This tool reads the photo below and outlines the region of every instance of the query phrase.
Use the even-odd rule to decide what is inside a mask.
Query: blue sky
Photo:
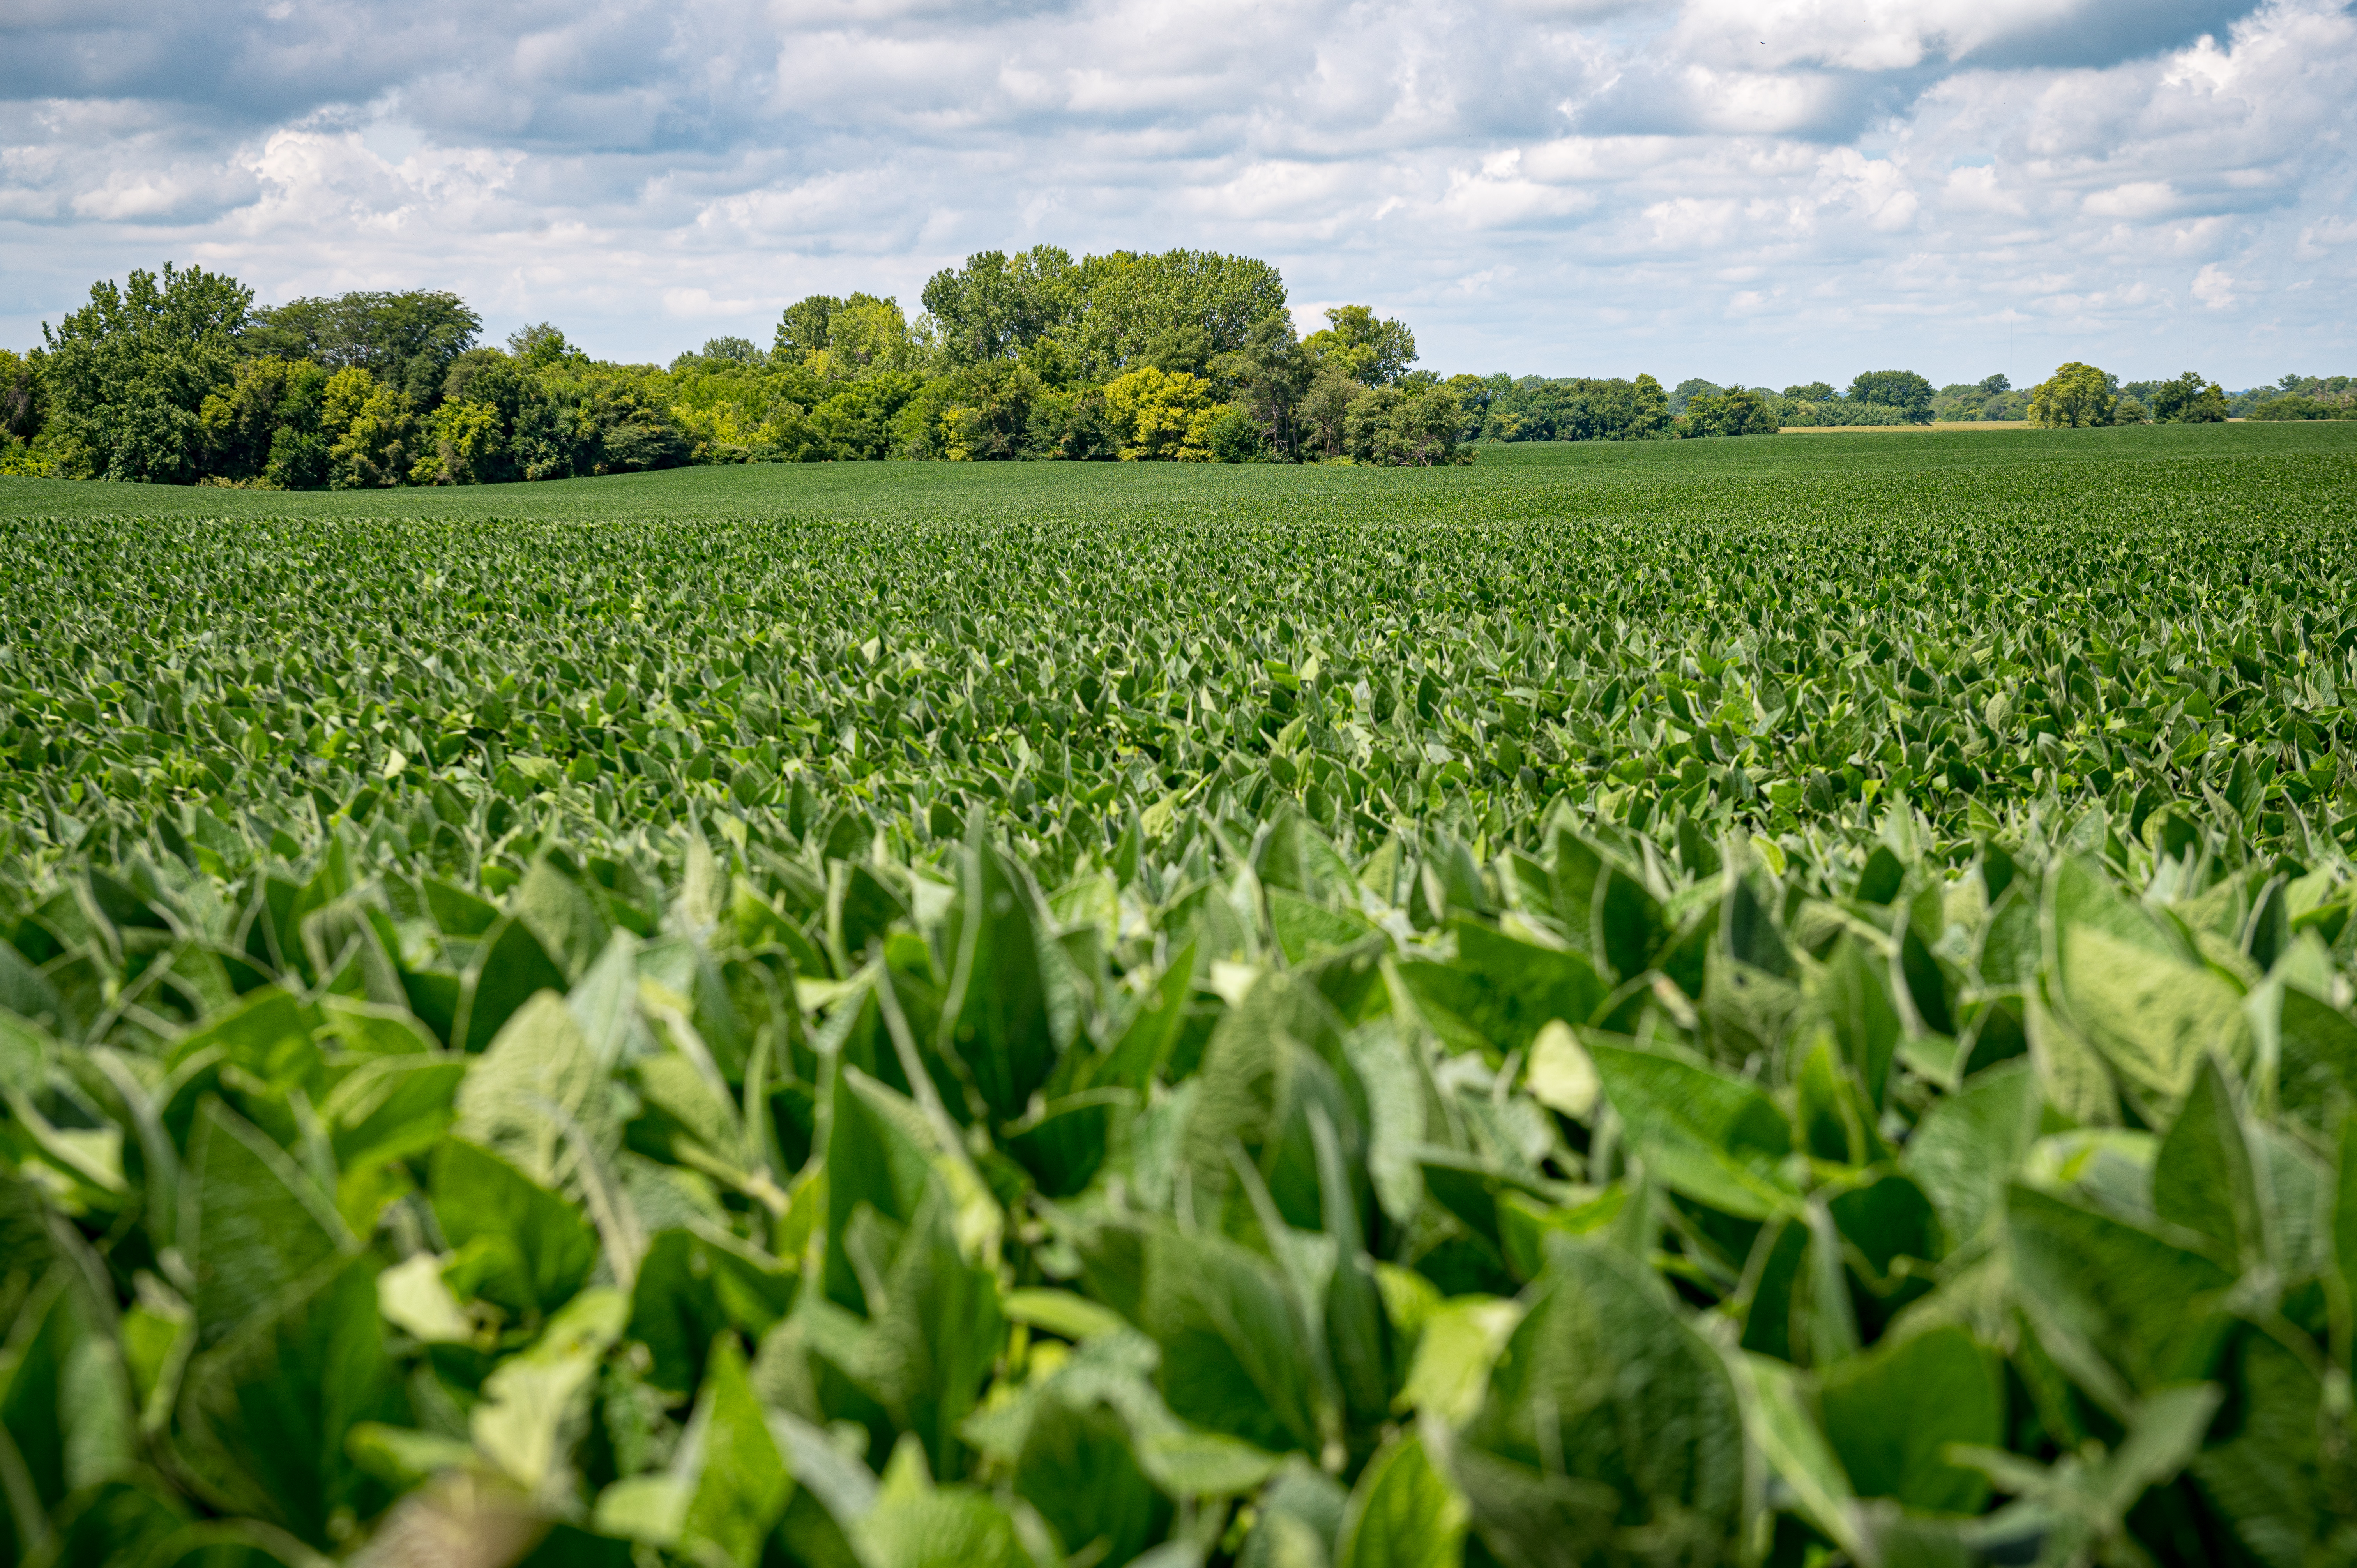
[[[1217,248],[1276,261],[1306,324],[1327,304],[1364,301],[1409,320],[1430,368],[1790,383],[1903,365],[1948,382],[2002,371],[2024,383],[2074,358],[2138,379],[2193,368],[2238,386],[2283,374],[2357,372],[2356,16],[2346,0],[1415,0],[1271,6],[1235,0],[16,0],[0,13],[0,345],[27,347],[98,278],[176,259],[233,272],[265,302],[351,287],[453,287],[480,309],[494,335],[545,317],[601,356],[660,360],[721,332],[768,341],[780,306],[808,292],[895,294],[912,310],[928,274],[979,248]]]

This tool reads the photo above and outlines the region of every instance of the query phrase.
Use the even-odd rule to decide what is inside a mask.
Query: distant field
[[[1454,468],[900,464],[710,468],[491,489],[287,495],[0,480],[0,1563],[1122,1568],[2357,1561],[2347,1387],[2357,1248],[2357,424],[2055,430],[1977,426],[1664,444],[1492,446]]]
[[[1813,426],[1786,425],[1781,434],[1856,434],[1909,432],[1921,433],[1943,432],[2029,431],[2039,427],[2023,421],[1933,421],[1927,424],[1882,426]]]
[[[1260,466],[886,463],[698,467],[602,478],[436,489],[285,493],[0,478],[0,518],[96,516],[604,519],[673,517],[1068,518],[1251,516],[1265,521],[1372,515],[1391,520],[1561,516],[1717,513],[1737,489],[1760,508],[1870,507],[1893,520],[1942,495],[1970,509],[2009,505],[2068,477],[2119,469],[2129,489],[2159,491],[2183,482],[2197,493],[2225,494],[2240,473],[2346,462],[2357,452],[2357,431],[2325,424],[2154,426],[2077,431],[1964,424],[1907,430],[1920,438],[1893,450],[1875,426],[1836,430],[1803,444],[1758,437],[1667,443],[1534,443],[1483,446],[1472,467],[1437,470]],[[1977,438],[1993,428],[2019,437],[1993,448]]]

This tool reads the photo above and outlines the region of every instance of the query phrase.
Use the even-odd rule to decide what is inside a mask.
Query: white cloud
[[[973,250],[1054,242],[1076,250],[1191,245],[1265,254],[1283,266],[1297,304],[1358,298],[1407,317],[1434,368],[1844,381],[1862,363],[1912,363],[1938,380],[2040,375],[2058,358],[2090,358],[2134,376],[2162,349],[2233,383],[2266,379],[2285,338],[2357,360],[2357,229],[2345,82],[2357,75],[2357,19],[2340,0],[1703,0],[1654,8],[1615,0],[1312,0],[1299,7],[1114,0],[705,0],[686,7],[642,0],[26,0],[0,16],[0,341],[32,340],[98,277],[174,257],[232,270],[269,299],[349,286],[454,286],[503,331],[545,317],[597,351],[655,360],[723,330],[766,341],[779,307],[804,292],[872,288],[912,304],[926,276]],[[2266,299],[2265,330],[2228,306]]]

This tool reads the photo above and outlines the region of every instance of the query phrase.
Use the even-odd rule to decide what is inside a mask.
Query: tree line
[[[2004,375],[1939,388],[1913,371],[1863,371],[1842,392],[1821,381],[1775,389],[1687,381],[1456,374],[1422,371],[1411,328],[1362,305],[1330,307],[1320,330],[1297,333],[1278,269],[1257,259],[1189,250],[1082,256],[1044,244],[1021,252],[981,252],[928,281],[913,320],[891,296],[811,295],[783,310],[770,346],[723,336],[662,366],[596,360],[545,322],[485,345],[479,316],[448,291],[359,292],[255,307],[252,291],[228,274],[171,265],[102,283],[27,355],[0,350],[0,473],[296,489],[502,482],[636,471],[699,463],[899,459],[1276,461],[1429,465],[1468,460],[1476,442],[1678,439],[1771,434],[1785,428],[2009,419],[2060,425],[2357,416],[2352,379],[2285,376],[2276,386],[2233,394],[2195,374],[2136,383],[2074,361],[2036,388],[2014,389]]]
[[[259,308],[236,278],[196,267],[133,272],[123,285],[105,280],[28,355],[0,352],[0,473],[315,489],[540,479],[725,462],[896,458],[1448,462],[1462,457],[1457,399],[1422,371],[1410,328],[1361,305],[1329,308],[1322,330],[1297,333],[1277,270],[1255,259],[1190,251],[1082,257],[1043,245],[1017,254],[983,252],[930,280],[913,322],[892,297],[813,295],[786,307],[769,348],[721,337],[662,366],[595,360],[545,322],[487,346],[479,316],[450,292],[355,293]]]

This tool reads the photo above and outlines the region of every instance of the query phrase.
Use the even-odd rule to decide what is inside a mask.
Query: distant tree
[[[323,403],[330,372],[314,361],[268,356],[239,362],[231,383],[207,398],[199,413],[206,447],[205,467],[210,474],[239,481],[260,481],[278,489],[317,489],[326,484],[328,440],[322,433]]]
[[[2112,422],[2117,397],[2115,379],[2097,368],[2073,360],[2060,366],[2051,377],[2032,390],[2029,413],[2030,421],[2042,426],[2076,428],[2106,425]]]
[[[1822,381],[1788,386],[1783,389],[1782,396],[1791,401],[1814,403],[1831,403],[1840,395],[1831,384]]]
[[[1683,415],[1690,403],[1696,398],[1717,398],[1724,395],[1727,389],[1701,378],[1690,378],[1678,383],[1669,395],[1669,407],[1673,417]]]
[[[1482,418],[1477,432],[1468,429],[1462,437],[1517,442],[1537,440],[1619,440],[1652,438],[1668,431],[1673,416],[1671,396],[1650,373],[1633,378],[1514,378],[1500,375],[1483,379]],[[1458,387],[1469,378],[1458,378],[1447,384]]]
[[[1210,332],[1200,326],[1189,324],[1172,328],[1151,339],[1140,359],[1140,363],[1172,373],[1204,374],[1214,356]]]
[[[1354,460],[1383,466],[1437,466],[1458,460],[1458,399],[1446,385],[1403,381],[1372,388],[1351,403],[1345,414],[1345,445]]]
[[[1329,327],[1305,338],[1304,348],[1319,365],[1331,364],[1362,385],[1382,385],[1395,381],[1418,357],[1413,331],[1396,318],[1378,318],[1371,306],[1348,305],[1330,307],[1324,312]]]
[[[1995,396],[2013,390],[2008,378],[2003,373],[1996,373],[1985,378],[1977,384],[1978,390],[1989,396]]]
[[[810,421],[837,458],[855,460],[882,458],[889,454],[894,418],[920,389],[917,377],[906,374],[878,373],[844,385],[813,408]]]
[[[160,274],[135,269],[120,289],[111,280],[92,285],[90,304],[66,317],[54,331],[45,323],[43,380],[50,395],[55,433],[78,450],[78,462],[95,476],[124,480],[188,483],[200,476],[204,446],[200,412],[206,399],[231,381],[238,355],[236,339],[251,306],[252,294],[233,278],[194,267],[180,271],[167,263]]]
[[[1851,402],[1899,408],[1911,423],[1929,423],[1932,417],[1933,388],[1926,378],[1906,370],[1863,372],[1854,378],[1846,396]]]
[[[1148,364],[1108,381],[1104,390],[1107,407],[1122,437],[1121,460],[1210,460],[1212,456],[1210,441],[1213,423],[1222,411],[1208,381],[1186,372],[1166,372]]]
[[[1347,421],[1351,403],[1367,394],[1367,389],[1339,364],[1329,362],[1317,370],[1298,404],[1304,456],[1336,456],[1344,452]]]
[[[1148,361],[1173,333],[1200,330],[1208,339],[1206,359],[1242,349],[1251,332],[1265,320],[1288,317],[1285,286],[1276,268],[1259,259],[1204,251],[1175,250],[1158,253],[1120,252],[1083,258],[1069,276],[1069,323],[1054,330],[1070,343],[1076,370],[1092,378],[1108,377]]]
[[[0,349],[0,438],[28,442],[39,434],[47,414],[47,397],[42,380],[39,351],[23,356]]]
[[[1688,437],[1738,436],[1777,433],[1781,426],[1777,416],[1756,392],[1738,387],[1719,396],[1697,396],[1688,402],[1680,434]]]
[[[562,331],[546,322],[526,326],[511,334],[508,339],[508,351],[528,371],[538,371],[566,361],[587,363],[587,356],[569,344]]]
[[[1046,391],[1029,368],[1008,359],[976,360],[930,381],[893,418],[894,451],[902,456],[968,461],[1006,460],[1026,456],[1031,449],[1031,417]]]
[[[1221,404],[1209,426],[1207,443],[1212,460],[1226,463],[1265,462],[1270,456],[1270,449],[1258,421],[1247,411],[1234,403]]]
[[[2153,383],[2147,391],[2145,400],[2156,422],[2221,423],[2228,417],[2224,390],[2215,382],[2205,383],[2198,372],[2188,371],[2173,381]]]
[[[1668,431],[1670,424],[1669,398],[1656,379],[1648,373],[1640,373],[1630,386],[1627,421],[1619,430],[1610,433],[1612,438],[1625,439],[1658,436]]]
[[[823,360],[814,357],[805,361],[822,376],[833,381],[858,381],[877,376],[907,374],[919,371],[926,354],[896,300],[855,292],[830,317]]]
[[[1031,454],[1045,459],[1078,461],[1111,461],[1119,458],[1120,435],[1101,387],[1084,386],[1076,390],[1049,392],[1035,402],[1027,443]]]
[[[807,354],[824,351],[830,343],[830,325],[833,315],[843,307],[844,300],[829,295],[812,295],[786,307],[775,333],[773,354],[797,363]]]
[[[1450,376],[1444,383],[1457,398],[1459,413],[1458,439],[1462,442],[1471,442],[1480,436],[1492,405],[1501,393],[1512,393],[1512,379],[1502,374],[1487,377],[1468,373]]]
[[[712,361],[751,364],[760,362],[764,357],[760,349],[751,340],[737,336],[723,336],[707,339],[701,349],[701,358]]]
[[[2293,393],[2267,400],[2257,404],[2247,417],[2260,421],[2317,421],[2357,418],[2357,405]]]
[[[442,402],[425,423],[419,440],[424,454],[411,470],[413,478],[423,483],[468,484],[507,482],[525,477],[517,446],[518,433],[540,397],[531,375],[520,361],[496,349],[477,349],[458,357],[446,375]]]
[[[401,389],[380,384],[366,368],[351,367],[337,372],[326,384],[321,422],[329,437],[329,486],[339,489],[383,488],[407,482],[417,456],[412,446],[416,425],[413,410]]]
[[[1269,449],[1282,460],[1298,461],[1302,456],[1298,409],[1312,382],[1317,367],[1297,340],[1289,317],[1278,312],[1251,324],[1240,347],[1212,358],[1211,374],[1234,403],[1257,421]]]
[[[481,319],[457,295],[444,291],[415,290],[396,292],[352,292],[332,296],[307,296],[253,312],[239,340],[249,355],[313,360],[333,371],[355,367],[368,370],[378,383],[402,391],[422,410],[436,403],[450,362],[477,344]]]
[[[953,366],[1016,357],[1027,345],[1065,325],[1076,314],[1075,268],[1069,252],[1058,247],[1042,245],[1011,257],[997,250],[969,255],[963,269],[945,269],[934,274],[922,290],[922,303],[938,328],[944,351]]]

